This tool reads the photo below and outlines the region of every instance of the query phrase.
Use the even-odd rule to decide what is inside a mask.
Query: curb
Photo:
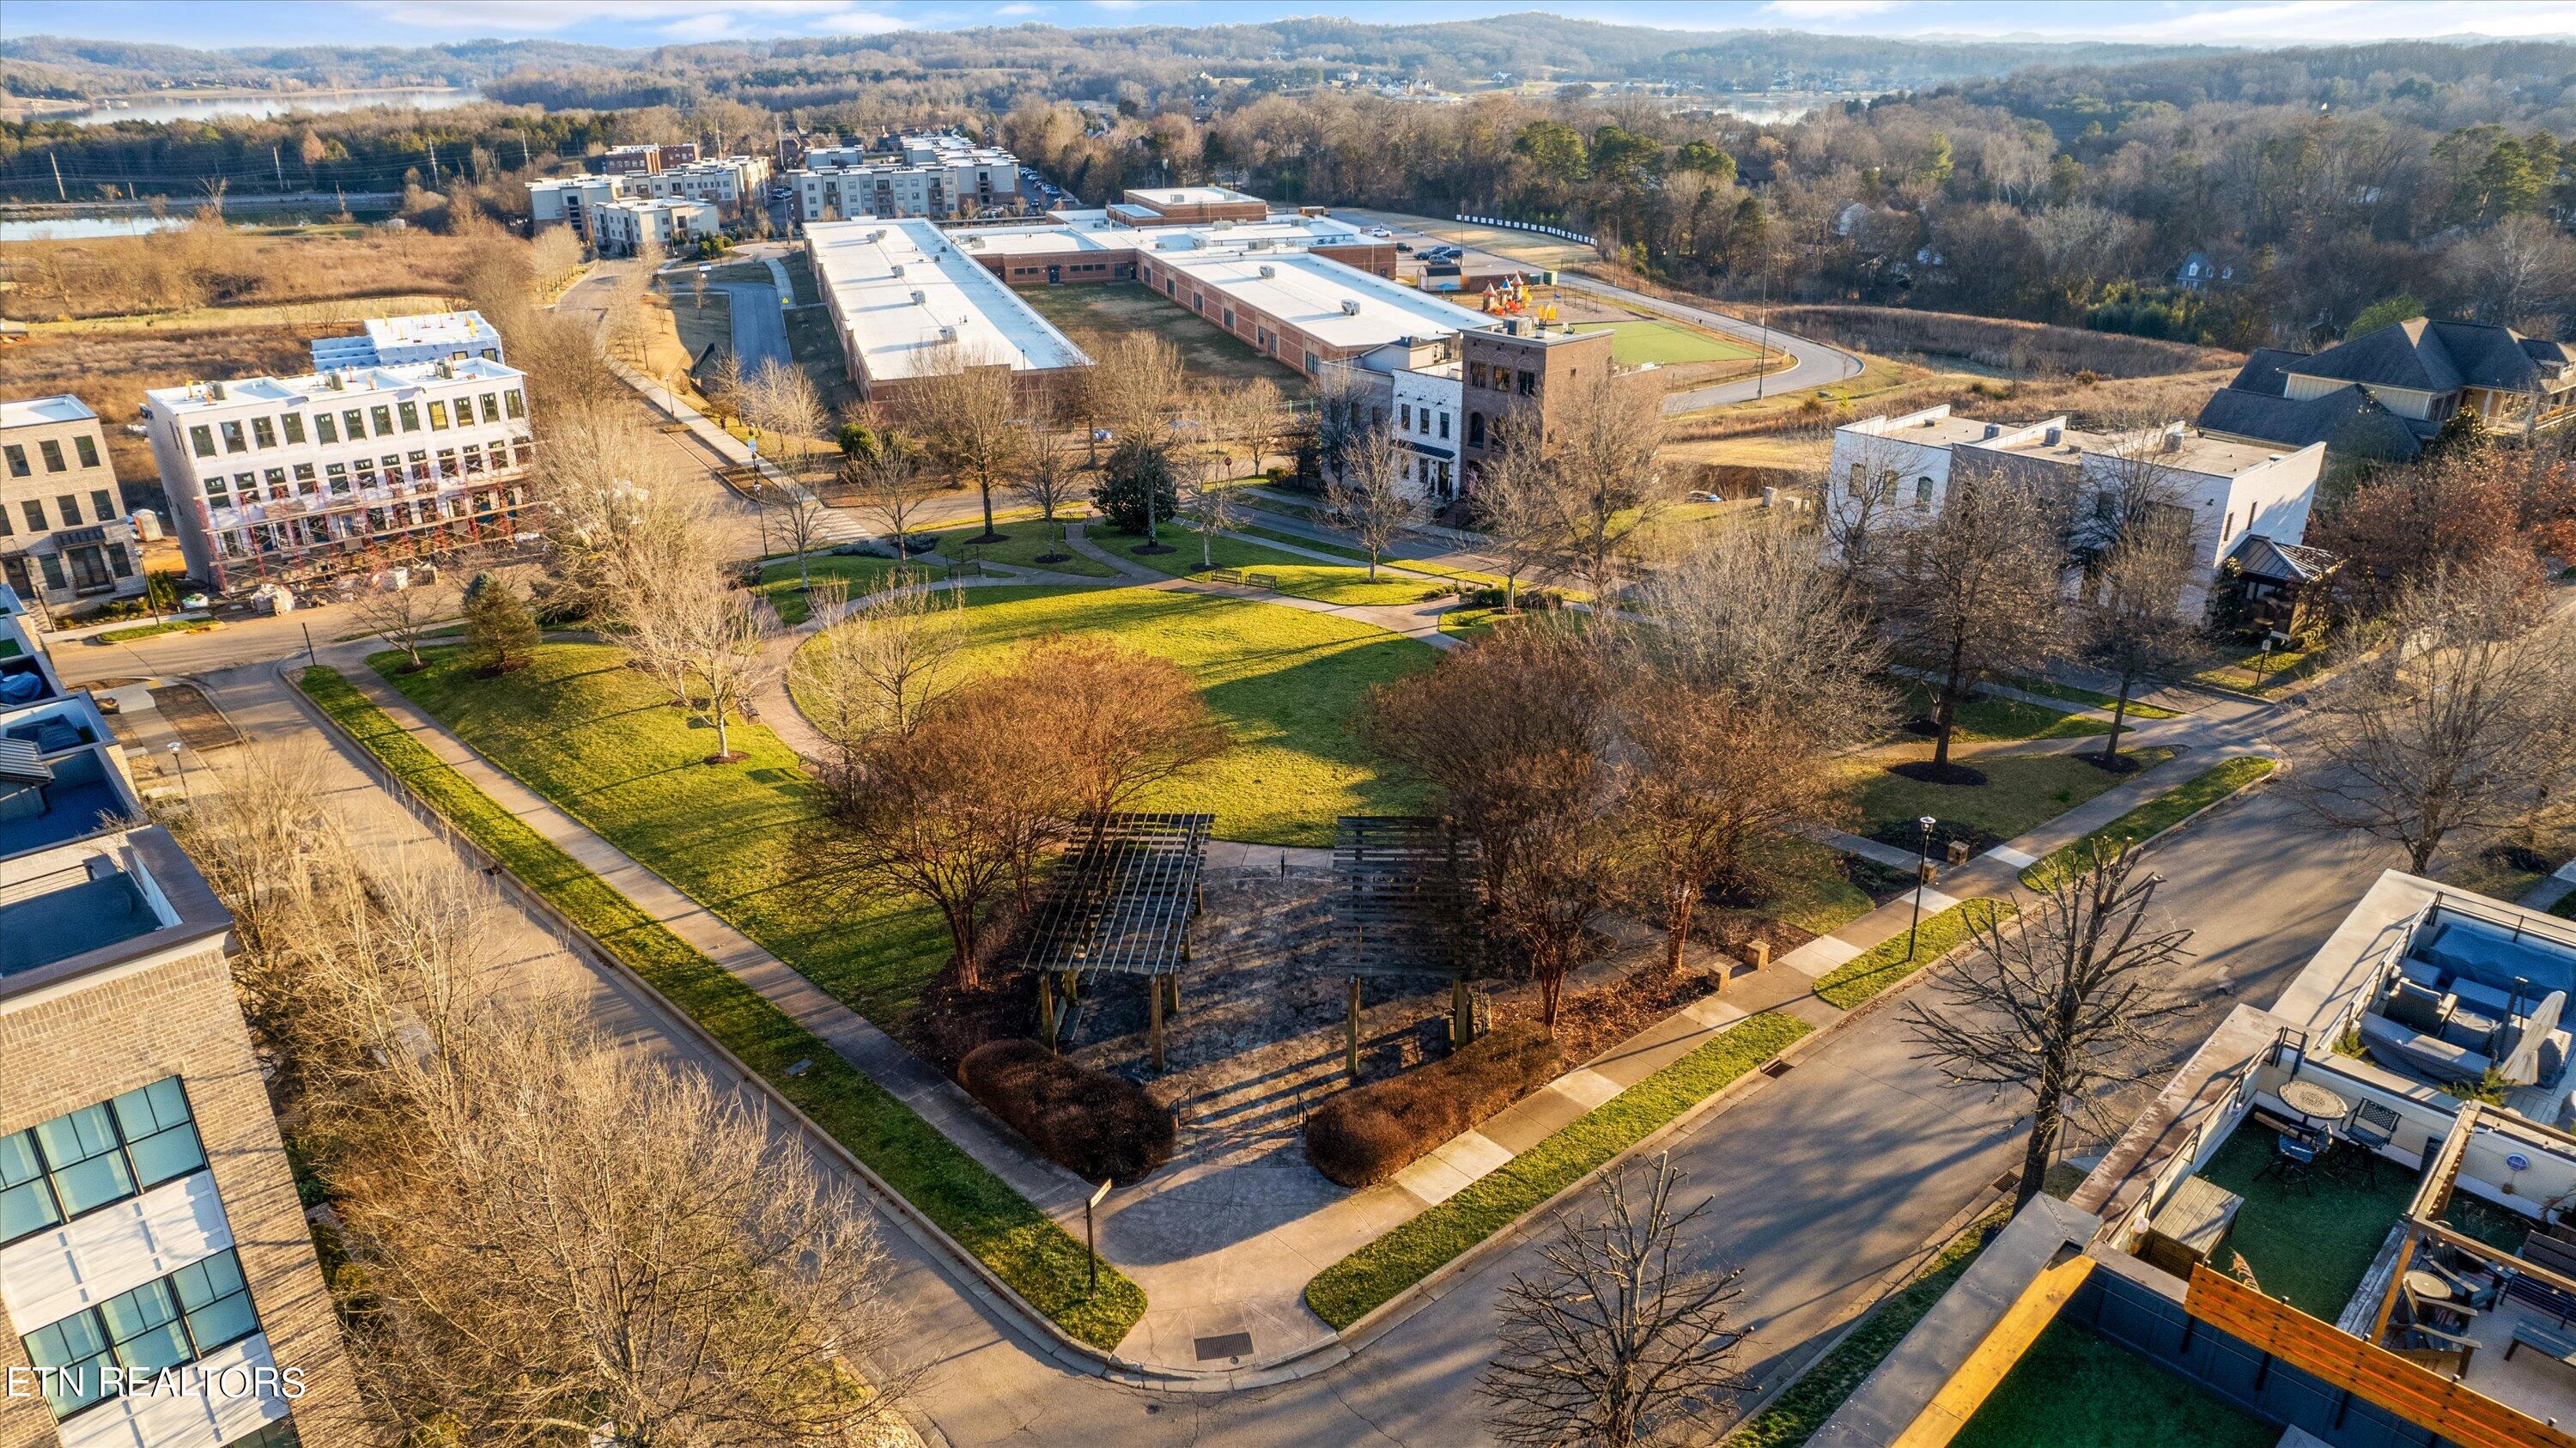
[[[819,1146],[865,1181],[909,1236],[963,1270],[961,1286],[999,1316],[1019,1319],[1014,1325],[1043,1353],[1068,1369],[1128,1386],[1183,1391],[1226,1391],[1241,1385],[1227,1380],[1232,1374],[1200,1376],[1141,1364],[1075,1339],[1035,1308],[829,1133],[654,987],[509,870],[390,771],[363,742],[318,707],[288,675],[292,660],[277,665],[277,676],[302,713],[356,753],[360,767],[454,847],[481,866],[486,876],[502,883],[516,902],[535,911],[587,959],[641,990],[682,1035],[704,1049],[759,1091],[765,1103],[795,1123]]]
[[[2245,753],[2227,756],[2212,763],[2209,770],[2221,768],[2235,758],[2259,758],[2269,760],[2273,766],[2271,770],[2210,802],[2145,839],[2131,843],[2132,852],[2143,852],[2168,836],[2192,824],[2204,816],[2270,784],[2293,767],[2288,754],[2272,749],[2252,749]],[[2043,856],[2030,866],[2014,871],[2011,878],[2014,888],[2035,889],[2022,878],[2027,870],[2036,868],[2051,856]],[[2073,845],[2095,832],[2088,831],[2068,844]],[[2174,788],[2183,788],[2192,781],[2186,780]]]

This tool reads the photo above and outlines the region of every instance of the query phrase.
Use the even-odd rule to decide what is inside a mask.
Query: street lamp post
[[[1931,816],[1918,817],[1920,832],[1918,852],[1917,887],[1914,896],[1911,921],[1909,927],[1907,959],[1912,960],[1915,955],[1923,897],[1929,871],[1929,845],[1937,819]]]
[[[174,740],[167,747],[182,781],[183,787],[183,797],[192,800],[192,789],[188,779],[186,765],[181,742]]]

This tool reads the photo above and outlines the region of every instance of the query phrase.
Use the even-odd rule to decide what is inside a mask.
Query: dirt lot
[[[1158,330],[1179,348],[1184,362],[1194,373],[1224,380],[1247,381],[1257,377],[1268,377],[1293,399],[1304,394],[1304,379],[1292,370],[1263,357],[1246,344],[1189,311],[1137,285],[1115,282],[1033,288],[1019,293],[1033,308],[1088,351],[1095,351],[1099,340],[1109,333],[1142,329]]]

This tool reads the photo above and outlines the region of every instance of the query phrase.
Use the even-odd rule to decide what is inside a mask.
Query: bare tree
[[[709,367],[703,385],[704,394],[717,409],[721,420],[729,421],[743,416],[743,405],[749,383],[739,355],[728,347],[721,350],[716,360]]]
[[[813,641],[797,651],[791,664],[798,702],[818,730],[849,760],[878,738],[909,735],[941,697],[959,682],[958,658],[965,636],[956,610],[926,584],[926,576],[898,569],[878,592],[848,608],[845,582],[829,579],[815,590],[813,616],[826,623]]]
[[[1092,395],[1088,404],[1094,416],[1120,441],[1141,440],[1156,444],[1164,443],[1163,424],[1182,404],[1188,393],[1188,379],[1177,348],[1160,333],[1141,329],[1117,334],[1098,354],[1085,380]]]
[[[2106,769],[2119,765],[2118,745],[2134,691],[2143,681],[2175,673],[2203,652],[2199,622],[2185,612],[2194,584],[2206,583],[2206,571],[2195,561],[2196,543],[2193,515],[2178,476],[2155,459],[2152,440],[2163,434],[2143,431],[2129,434],[2101,453],[2089,475],[2089,501],[2075,525],[2076,552],[2085,560],[2085,576],[2070,619],[2079,656],[2118,679],[2113,718],[2101,758]]]
[[[773,1135],[760,1113],[696,1073],[665,1070],[556,1029],[491,1029],[472,1051],[415,1067],[405,1151],[376,1160],[345,1208],[354,1252],[365,1264],[371,1311],[354,1345],[372,1395],[414,1431],[531,1448],[598,1433],[620,1443],[683,1442],[717,1448],[842,1445],[882,1431],[909,1378],[894,1361],[906,1324],[881,1292],[888,1266],[863,1207],[846,1188],[821,1180],[810,1152]]]
[[[2382,625],[2348,645],[2355,657],[2318,690],[2309,747],[2316,760],[2287,780],[2291,796],[2335,828],[2361,831],[2406,849],[2411,872],[2424,874],[2442,848],[2457,837],[2488,838],[2527,822],[2538,785],[2564,774],[2569,731],[2550,714],[2576,693],[2576,620],[2563,615],[2536,621],[2529,571],[2512,559],[2461,567],[2439,565],[2428,577],[2401,585]]]
[[[1368,428],[1349,438],[1341,448],[1338,463],[1326,473],[1325,502],[1333,522],[1345,529],[1368,555],[1368,578],[1375,582],[1380,560],[1412,527],[1418,514],[1417,501],[1406,485],[1405,471],[1412,453],[1383,425]]]
[[[1635,570],[1640,539],[1677,495],[1655,462],[1662,435],[1659,395],[1606,372],[1571,382],[1554,438],[1541,439],[1554,478],[1560,519],[1559,543],[1565,565],[1604,610],[1612,608],[1620,586]],[[1533,415],[1514,415],[1501,424],[1514,431],[1538,425]]]
[[[1540,1250],[1547,1271],[1536,1277],[1518,1275],[1501,1293],[1498,1353],[1479,1382],[1479,1392],[1496,1406],[1491,1428],[1501,1441],[1544,1448],[1593,1443],[1611,1448],[1683,1442],[1720,1406],[1752,1385],[1731,1363],[1745,1333],[1729,1320],[1739,1274],[1693,1267],[1689,1256],[1704,1237],[1708,1199],[1683,1210],[1675,1199],[1686,1177],[1661,1153],[1652,1162],[1606,1176],[1595,1188],[1601,1214],[1588,1224],[1565,1220],[1557,1239]]]
[[[397,588],[367,587],[352,600],[352,614],[364,629],[385,639],[406,653],[405,672],[415,672],[426,666],[420,651],[426,636],[438,625],[455,617],[456,598],[453,590],[423,583]]]
[[[816,492],[798,483],[762,487],[755,496],[755,502],[778,527],[798,566],[800,592],[810,595],[813,589],[809,559],[817,549],[821,530],[833,511]]]
[[[1027,681],[1031,702],[1064,758],[1059,778],[1074,816],[1097,815],[1131,807],[1142,793],[1224,752],[1233,742],[1190,677],[1169,660],[1099,638],[1053,638],[1031,648],[1016,668]]]
[[[1547,464],[1542,443],[1534,429],[1505,429],[1481,464],[1469,496],[1476,525],[1504,567],[1506,612],[1517,610],[1517,585],[1525,572],[1544,566],[1558,555],[1562,541],[1554,479]]]
[[[1914,461],[1916,450],[1892,439],[1851,430],[1835,434],[1834,451],[1825,473],[1813,481],[1826,554],[1856,584],[1874,580],[1890,537],[1903,519],[1904,473]]]
[[[736,397],[743,422],[774,439],[769,461],[793,483],[801,487],[815,456],[829,453],[813,445],[828,422],[828,413],[810,377],[798,366],[765,360],[746,375]]]
[[[1935,685],[1935,750],[1930,767],[1935,779],[1951,777],[1950,750],[1960,708],[1975,685],[1994,674],[2031,672],[2057,653],[2062,637],[2061,581],[2066,558],[2061,506],[2041,487],[2006,472],[1970,478],[1954,465],[1946,497],[1935,512],[1910,515],[1881,549],[1875,573],[1884,621],[1904,654],[1930,668]]]
[[[1968,909],[1975,945],[1958,968],[1940,978],[1941,1004],[1908,1003],[1907,1013],[1918,1059],[1934,1061],[1951,1084],[2026,1095],[2032,1119],[2015,1205],[2017,1209],[2039,1194],[2068,1116],[2085,1128],[2109,1135],[2118,1128],[2099,1092],[2140,1077],[2186,1003],[2165,984],[2186,957],[2189,929],[2158,929],[2148,921],[2159,875],[2137,872],[2139,856],[2122,843],[2091,841],[2080,868],[2051,872],[2037,890],[2038,898],[2010,921],[1991,903]]]
[[[1061,532],[1057,512],[1081,496],[1081,480],[1075,461],[1061,439],[1053,433],[1039,429],[1030,440],[1023,472],[1011,488],[1017,496],[1040,511],[1042,523]],[[1068,557],[1052,541],[1047,552],[1037,555],[1034,561],[1041,563],[1061,562]]]
[[[1255,378],[1235,389],[1232,394],[1237,435],[1246,444],[1251,470],[1259,474],[1263,457],[1279,451],[1277,444],[1289,428],[1291,417],[1280,389],[1267,378]]]
[[[1030,419],[1015,391],[1012,371],[995,359],[950,342],[932,350],[918,375],[902,390],[895,408],[906,430],[921,440],[931,462],[955,481],[977,487],[981,498],[984,528],[976,543],[1001,541],[993,526],[993,486],[1013,472],[1023,452]]]
[[[1202,540],[1202,567],[1213,567],[1212,542],[1218,534],[1241,526],[1245,511],[1231,481],[1220,476],[1222,469],[1216,458],[1203,456],[1176,458],[1175,469],[1178,474],[1178,506],[1182,517],[1186,518]]]
[[[897,559],[906,561],[911,557],[910,540],[919,513],[931,503],[934,487],[921,473],[919,462],[908,448],[891,445],[891,438],[871,454],[845,462],[843,472],[858,511],[878,524],[894,541]]]
[[[662,581],[641,599],[632,614],[628,641],[639,663],[692,718],[705,720],[716,732],[716,747],[707,764],[731,763],[742,757],[730,750],[728,725],[773,669],[765,648],[775,631],[774,616],[754,595],[735,587],[710,563]]]

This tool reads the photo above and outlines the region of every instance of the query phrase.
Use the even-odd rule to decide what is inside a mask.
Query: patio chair
[[[2369,1179],[2375,1183],[2382,1151],[2390,1146],[2401,1119],[2394,1109],[2375,1102],[2363,1101],[2357,1104],[2352,1115],[2342,1126],[2341,1133],[2347,1142],[2359,1149]]]
[[[2393,1329],[2385,1348],[2394,1355],[2432,1369],[2446,1372],[2456,1380],[2464,1378],[2478,1344],[2472,1338],[2418,1324]]]
[[[2274,1157],[2258,1174],[2258,1178],[2277,1173],[2284,1185],[2296,1185],[2307,1191],[2313,1191],[2313,1175],[2320,1152],[2318,1145],[2302,1134],[2284,1131],[2276,1134],[2276,1151]]]
[[[2415,1259],[2416,1265],[2443,1281],[2453,1292],[2453,1301],[2441,1305],[2446,1309],[2470,1313],[2482,1312],[2492,1308],[2502,1293],[2502,1284],[2492,1273],[2469,1270],[2445,1261],[2439,1254],[2427,1253]]]

